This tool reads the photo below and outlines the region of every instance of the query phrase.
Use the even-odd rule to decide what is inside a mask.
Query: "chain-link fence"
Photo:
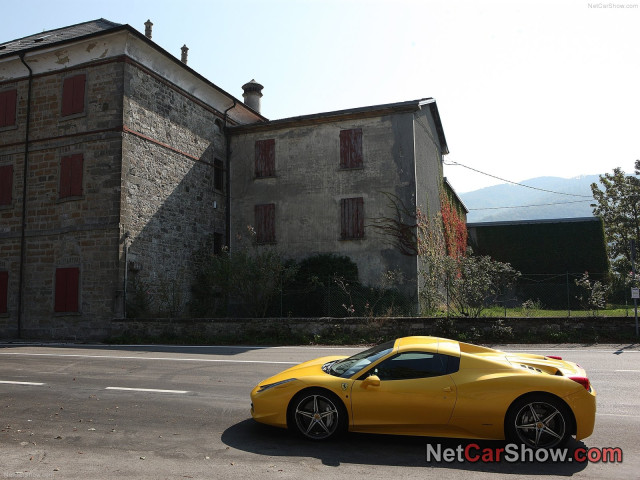
[[[633,301],[630,297],[630,289],[609,280],[607,274],[589,273],[587,283],[583,282],[585,273],[565,273],[561,274],[521,274],[516,283],[499,295],[485,299],[481,316],[502,317],[564,317],[592,315],[607,316],[633,316]],[[331,277],[302,288],[294,286],[283,287],[269,309],[268,316],[295,317],[347,317],[420,316],[426,314],[421,308],[418,293],[415,284],[405,284],[391,288],[382,288],[363,286],[357,280]],[[436,316],[460,316],[450,296],[442,291],[443,302]],[[600,292],[602,302],[598,303],[594,297]]]

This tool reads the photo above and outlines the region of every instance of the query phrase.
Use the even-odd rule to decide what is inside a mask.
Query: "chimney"
[[[261,102],[260,98],[264,95],[261,92],[264,87],[253,79],[251,81],[242,86],[244,91],[243,95],[244,103],[255,111],[260,113]]]
[[[145,36],[149,39],[153,38],[152,37],[152,29],[153,23],[152,23],[149,18],[145,23]]]
[[[189,50],[185,43],[181,49],[182,54],[181,55],[181,59],[182,63],[187,64],[188,50]]]

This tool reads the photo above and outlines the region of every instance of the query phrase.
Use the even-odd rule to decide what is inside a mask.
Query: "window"
[[[74,76],[65,78],[63,84],[62,107],[62,116],[66,116],[84,112],[85,92],[86,74],[80,74]]]
[[[7,205],[11,205],[12,201],[13,193],[13,165],[7,165],[3,166],[0,166],[0,206]]]
[[[82,184],[83,178],[83,154],[75,154],[61,158],[60,179],[60,193],[59,198],[73,197],[82,196],[83,192]]]
[[[255,205],[255,224],[256,240],[258,244],[275,243],[275,204]]]
[[[224,166],[222,161],[218,159],[214,159],[214,186],[215,190],[224,191]]]
[[[372,369],[368,374],[377,375],[382,380],[402,380],[433,377],[443,375],[447,373],[447,356],[440,354],[424,352],[406,352],[397,355],[382,362]]]
[[[0,128],[15,125],[16,121],[17,90],[10,90],[8,91],[0,92]]]
[[[355,198],[347,198],[341,200],[341,239],[358,239],[364,237],[364,216],[363,197],[357,197]]]
[[[259,178],[262,177],[270,177],[275,176],[275,139],[268,139],[266,140],[258,140],[255,144],[255,176]]]
[[[79,307],[78,303],[79,297],[79,268],[75,267],[71,268],[60,268],[56,269],[55,288],[55,312],[79,312]]]
[[[0,271],[0,314],[7,313],[8,309],[8,271]]]
[[[214,233],[214,238],[213,236],[214,244],[213,246],[214,254],[218,254],[222,253],[223,248],[224,244],[223,234],[218,233]]]
[[[340,167],[345,169],[362,167],[363,163],[362,134],[362,129],[340,130]]]

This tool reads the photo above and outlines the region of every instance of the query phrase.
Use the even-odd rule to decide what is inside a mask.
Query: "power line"
[[[514,206],[494,207],[476,208],[470,208],[467,210],[472,211],[487,210],[508,209],[523,208],[544,206],[561,205],[577,203],[582,203],[589,202],[592,200],[578,200],[580,201],[562,202],[551,203],[539,204],[526,205]]]
[[[544,189],[523,184],[509,180],[487,173],[468,166],[457,162],[446,163],[445,161],[445,165],[454,166],[460,166],[481,174],[500,180],[504,182],[523,187],[539,191],[561,195],[576,197],[585,198],[593,198],[589,195],[583,195],[560,192]]]

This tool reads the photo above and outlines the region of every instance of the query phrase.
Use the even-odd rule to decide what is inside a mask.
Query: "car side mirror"
[[[361,384],[362,388],[366,388],[370,386],[379,387],[381,382],[380,379],[377,375],[373,375],[366,377]]]

